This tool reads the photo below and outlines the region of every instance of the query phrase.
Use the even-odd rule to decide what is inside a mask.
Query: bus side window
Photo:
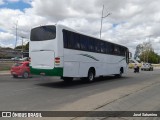
[[[82,50],[86,51],[87,49],[87,48],[88,44],[87,46],[88,42],[87,37],[83,35],[80,36],[81,49]]]
[[[63,38],[64,48],[68,48],[68,42],[67,35],[67,31],[65,30],[63,30]]]
[[[95,47],[94,43],[94,39],[93,38],[89,38],[88,41],[88,51],[93,52],[95,51],[95,48],[94,45]]]
[[[107,55],[108,53],[109,55],[109,43],[107,41],[105,45],[106,51],[105,49]]]
[[[106,53],[105,44],[104,40],[103,42],[102,40],[100,43],[100,52],[102,53]]]
[[[100,50],[100,41],[96,39],[95,40],[95,52],[100,52],[101,48]]]
[[[114,48],[114,45],[111,43],[107,42],[106,45],[106,53],[109,54],[113,54],[114,50],[113,52]]]
[[[75,49],[78,49],[79,51],[80,47],[80,35],[76,33],[74,33],[74,39],[75,47],[74,45]]]
[[[114,54],[114,45],[112,44],[110,44],[110,54],[114,55],[112,54]]]
[[[114,54],[116,55],[120,55],[119,45],[118,47],[118,45],[114,45]]]
[[[67,46],[68,44],[67,48],[71,48],[71,33],[67,31]]]
[[[120,47],[120,54],[121,56],[125,56],[125,48],[124,47]]]
[[[75,49],[76,43],[75,39],[74,38],[74,34],[76,34],[72,32],[71,35],[71,48],[74,49]]]

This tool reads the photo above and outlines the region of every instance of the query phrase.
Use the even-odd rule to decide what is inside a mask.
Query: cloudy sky
[[[160,54],[160,9],[159,4],[160,6],[160,0],[0,0],[0,46],[5,47],[10,47],[14,48],[16,40],[16,25],[18,29],[18,45],[22,44],[21,43],[21,37],[25,37],[24,40],[26,44],[28,40],[29,42],[30,31],[33,27],[42,25],[51,24],[63,24],[76,30],[98,37],[100,36],[99,34],[101,22],[101,18],[102,6],[105,6],[104,12],[104,16],[111,12],[111,15],[103,19],[103,23],[102,38],[106,40],[114,42],[127,46],[133,54],[136,46],[144,42],[151,41],[153,47],[156,53]]]

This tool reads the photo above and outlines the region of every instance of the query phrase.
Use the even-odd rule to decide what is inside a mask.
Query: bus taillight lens
[[[55,63],[58,64],[60,64],[60,58],[58,57],[55,58]]]

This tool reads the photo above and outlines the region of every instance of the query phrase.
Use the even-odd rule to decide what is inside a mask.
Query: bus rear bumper
[[[30,70],[31,74],[35,75],[39,75],[52,76],[63,76],[63,68],[59,68],[47,69],[40,69],[34,68],[30,66]]]

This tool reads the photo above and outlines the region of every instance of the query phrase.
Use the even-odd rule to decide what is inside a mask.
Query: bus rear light
[[[57,61],[61,59],[58,57],[56,57],[55,60],[57,60]]]
[[[59,61],[55,61],[55,63],[59,64],[61,62]]]
[[[58,64],[60,64],[60,58],[58,57],[55,58],[55,63]]]

